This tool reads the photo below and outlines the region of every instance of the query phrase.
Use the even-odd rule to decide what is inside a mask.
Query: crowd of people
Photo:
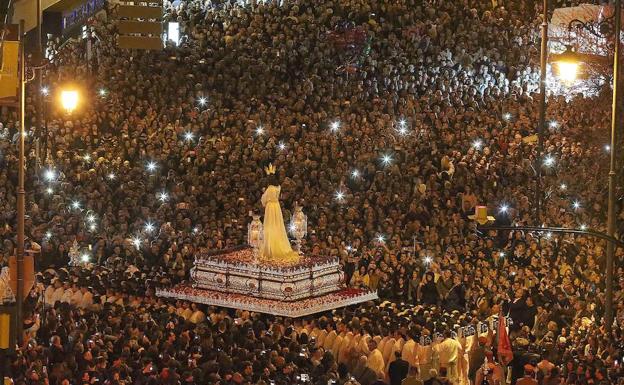
[[[616,318],[610,335],[604,323],[606,242],[591,237],[520,232],[478,233],[469,217],[477,205],[486,205],[500,223],[526,225],[535,224],[604,231],[610,106],[608,86],[595,97],[549,95],[543,158],[536,159],[535,133],[538,111],[540,1],[382,1],[368,0],[229,2],[185,0],[165,3],[167,20],[180,22],[182,40],[159,52],[124,51],[115,47],[114,9],[91,25],[98,37],[91,62],[82,43],[65,45],[46,69],[45,131],[36,120],[36,104],[28,100],[27,248],[35,250],[40,283],[29,303],[26,344],[6,364],[16,384],[264,384],[383,384],[502,383],[577,384],[616,384],[622,377],[624,294],[623,248],[616,248]],[[348,284],[376,289],[383,303],[356,306],[309,319],[293,320],[155,298],[155,288],[186,280],[195,254],[245,243],[250,214],[260,212],[264,165],[271,162],[277,166],[286,220],[297,203],[308,214],[309,233],[303,244],[304,253],[340,256]],[[1,110],[0,199],[3,214],[1,267],[15,249],[16,112]],[[500,359],[493,322],[501,312],[511,317],[512,361]],[[53,94],[68,83],[82,86],[82,103],[70,114],[57,107]],[[535,167],[542,167],[543,209],[535,220]],[[68,270],[69,252],[75,242],[89,266]],[[468,336],[455,331],[478,323],[491,325]],[[618,202],[618,230],[622,230],[624,212]]]

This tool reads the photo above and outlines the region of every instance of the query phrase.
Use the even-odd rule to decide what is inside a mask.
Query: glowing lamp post
[[[301,244],[302,240],[307,234],[307,216],[303,212],[301,206],[296,205],[292,214],[291,219],[290,230],[296,241],[295,241],[297,252],[301,253]]]
[[[566,51],[556,57],[553,61],[557,70],[559,78],[565,83],[569,84],[575,81],[578,75],[579,61],[577,55],[570,46],[567,46]]]
[[[79,96],[78,91],[74,90],[62,90],[61,93],[61,104],[64,109],[69,113],[76,109],[79,101]]]

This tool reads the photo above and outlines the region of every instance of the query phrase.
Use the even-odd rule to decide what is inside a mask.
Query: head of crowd
[[[477,205],[486,205],[500,224],[535,224],[535,167],[541,167],[543,195],[540,224],[606,231],[607,143],[611,118],[609,87],[591,97],[548,95],[543,161],[536,158],[535,126],[538,118],[540,1],[433,0],[216,1],[165,1],[165,20],[180,22],[181,42],[159,51],[136,52],[115,47],[114,6],[107,6],[108,17],[90,20],[91,48],[82,40],[60,46],[55,39],[46,46],[52,62],[44,68],[43,113],[37,114],[36,81],[27,88],[26,249],[35,251],[36,283],[27,301],[24,344],[1,364],[16,384],[164,384],[211,385],[362,384],[433,384],[505,384],[535,377],[538,384],[615,384],[623,378],[624,248],[615,248],[615,320],[610,333],[604,325],[606,242],[593,237],[517,231],[480,233],[469,218]],[[348,285],[376,290],[381,300],[297,320],[157,298],[155,289],[188,280],[195,254],[244,244],[251,213],[260,213],[264,164],[276,164],[285,219],[297,203],[308,216],[309,232],[302,245],[305,253],[340,257]],[[0,115],[0,206],[2,214],[0,267],[5,267],[16,246],[17,113],[4,107]],[[80,85],[82,103],[70,114],[56,106],[54,94],[66,84]],[[513,358],[501,357],[495,325],[501,313],[506,316]],[[76,244],[85,260],[81,267],[69,267],[69,250]],[[622,233],[624,214],[618,189],[617,233]]]

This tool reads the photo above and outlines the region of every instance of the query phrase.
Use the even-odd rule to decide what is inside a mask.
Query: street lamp
[[[78,91],[74,90],[62,90],[60,95],[62,107],[69,113],[76,109],[79,101],[79,96]]]
[[[573,51],[571,46],[568,45],[565,52],[561,54],[556,56],[556,58],[553,62],[554,66],[559,77],[564,83],[569,84],[573,83],[577,78],[579,66],[579,62],[577,54]]]
[[[608,32],[612,30],[606,20],[600,23],[600,32],[594,31],[584,23],[574,20],[570,21],[569,29],[574,25],[587,30],[594,35],[607,38],[611,37],[614,41],[613,70],[613,90],[612,105],[610,150],[610,167],[608,177],[608,192],[607,237],[615,240],[615,208],[616,196],[615,192],[616,186],[616,162],[618,154],[617,147],[617,127],[620,120],[620,110],[617,106],[619,102],[619,73],[620,51],[621,11],[621,0],[614,0],[614,19],[613,36]],[[606,264],[605,313],[605,329],[611,333],[614,316],[613,311],[613,274],[614,266],[615,242],[609,241],[607,248]],[[565,70],[559,74],[564,81],[570,78],[572,73],[577,71],[581,59],[594,60],[601,60],[589,55],[580,55],[574,52],[569,47],[564,54],[558,56],[557,62],[566,64],[559,68]]]

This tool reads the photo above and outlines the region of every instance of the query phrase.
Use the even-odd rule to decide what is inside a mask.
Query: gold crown
[[[268,167],[265,167],[264,170],[267,175],[274,175],[276,172],[276,167],[271,164],[269,164]]]

